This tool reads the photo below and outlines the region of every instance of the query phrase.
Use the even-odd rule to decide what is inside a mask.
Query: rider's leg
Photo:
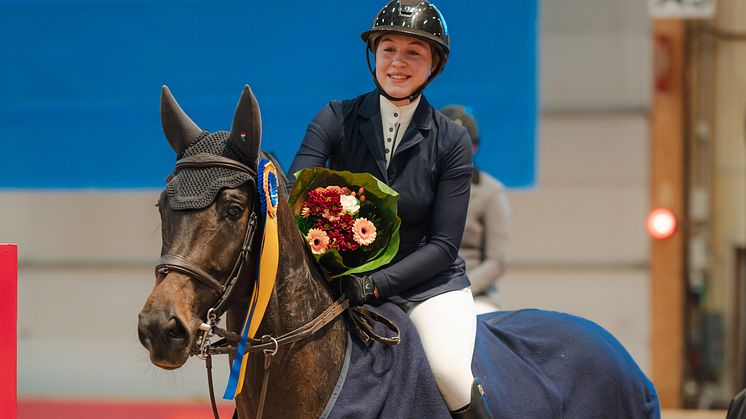
[[[454,411],[468,405],[471,400],[471,390],[474,379],[471,368],[476,332],[476,319],[473,300],[470,288],[440,294],[416,305],[408,313],[417,330],[440,391],[450,411]]]
[[[476,378],[472,384],[471,399],[469,405],[455,411],[451,411],[452,419],[493,419],[493,417],[486,399],[484,390],[478,378]]]

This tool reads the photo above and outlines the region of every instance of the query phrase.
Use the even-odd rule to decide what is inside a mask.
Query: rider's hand
[[[361,305],[377,296],[375,285],[372,279],[368,276],[347,275],[341,278],[343,291],[350,301],[351,306],[357,306]]]

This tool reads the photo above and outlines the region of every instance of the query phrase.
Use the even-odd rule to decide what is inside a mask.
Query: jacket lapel
[[[425,135],[431,129],[432,123],[432,116],[431,107],[429,103],[423,95],[421,98],[416,110],[408,127],[402,138],[400,145],[396,148],[392,160],[396,158],[399,154],[416,145],[424,140],[423,131]]]
[[[381,175],[385,177],[386,173],[385,159],[383,147],[383,140],[382,125],[379,100],[377,92],[374,91],[366,95],[359,109],[359,115],[366,120],[359,125],[360,134],[367,146],[376,163]]]

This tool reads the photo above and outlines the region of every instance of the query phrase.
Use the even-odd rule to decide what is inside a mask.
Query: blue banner
[[[228,130],[243,86],[249,84],[260,102],[263,119],[263,148],[275,154],[287,168],[310,120],[329,100],[350,98],[373,89],[360,33],[367,29],[383,2],[293,1],[176,1],[6,0],[0,3],[0,39],[4,39],[0,74],[0,188],[161,188],[175,160],[160,127],[159,98],[161,85],[167,84],[183,108],[201,128],[211,131]],[[476,163],[511,187],[525,187],[534,184],[537,111],[537,0],[483,0],[470,2],[434,1],[448,21],[453,51],[444,73],[425,91],[434,107],[455,103],[470,105],[479,121],[482,142]]]

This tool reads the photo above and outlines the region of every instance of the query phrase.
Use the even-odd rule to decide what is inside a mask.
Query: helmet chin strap
[[[413,91],[409,96],[397,98],[387,93],[380,84],[376,77],[375,70],[371,64],[369,51],[373,51],[370,45],[366,45],[366,59],[369,70],[371,73],[374,81],[380,94],[389,100],[395,102],[409,99],[410,103],[417,99],[428,84],[437,76],[439,72],[434,71],[423,84]]]

